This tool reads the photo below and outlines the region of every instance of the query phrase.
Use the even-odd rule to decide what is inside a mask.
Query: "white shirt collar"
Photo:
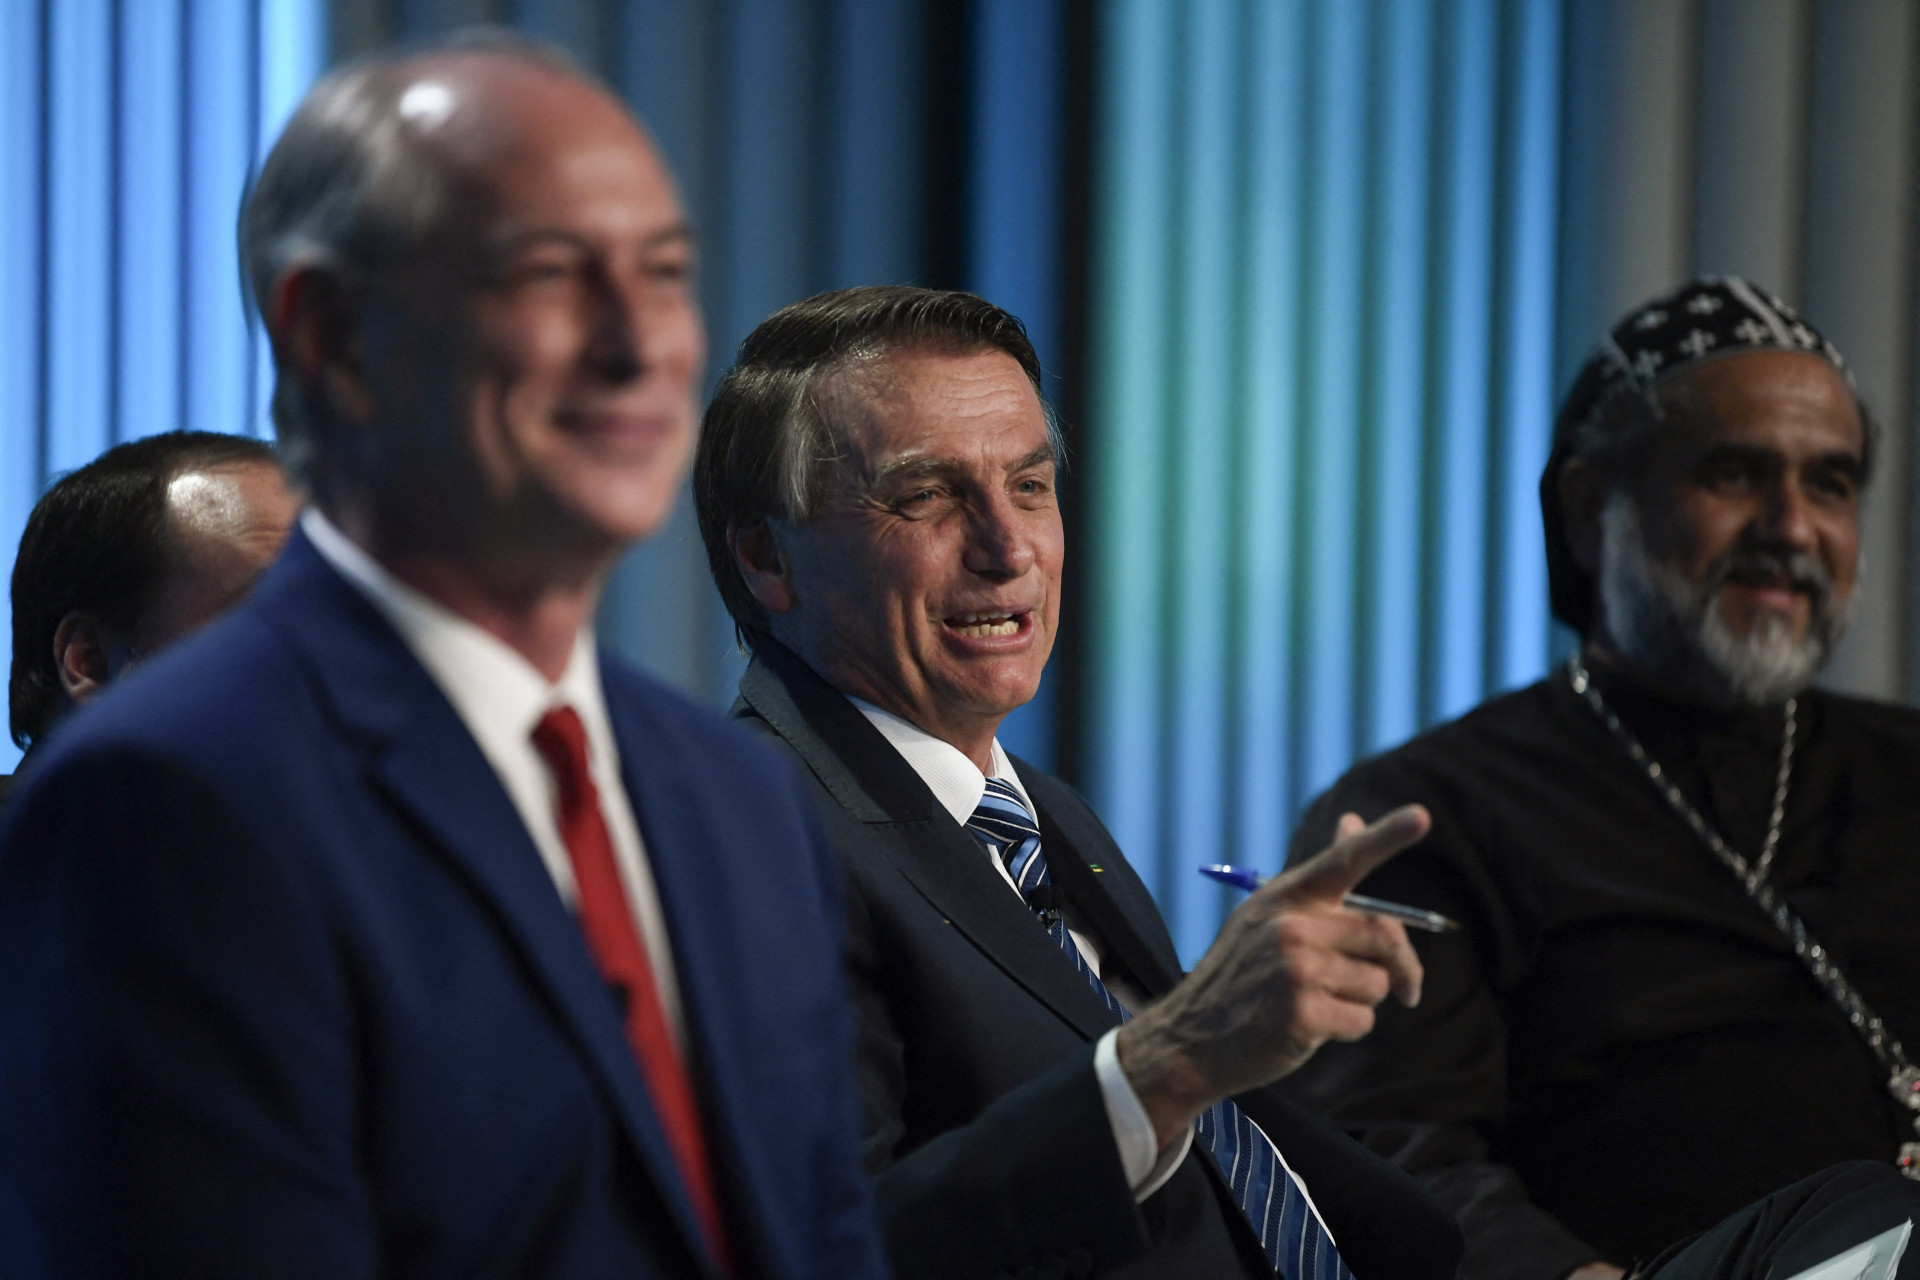
[[[555,785],[550,771],[530,737],[545,712],[564,704],[578,712],[585,730],[589,769],[598,791],[617,862],[670,1026],[684,1045],[684,1025],[668,929],[634,813],[621,776],[617,747],[604,697],[591,628],[581,629],[560,679],[551,683],[517,651],[460,615],[396,578],[331,524],[316,508],[308,507],[301,517],[301,528],[321,556],[381,613],[441,690],[481,750],[511,800],[563,900],[571,907],[578,898],[571,862],[557,824]]]
[[[853,695],[844,695],[896,749],[958,824],[964,826],[978,807],[985,792],[985,778],[991,776],[1008,782],[1018,793],[1030,812],[1037,812],[1006,752],[995,737],[991,744],[992,775],[985,775],[962,751],[898,716]]]
[[[560,679],[552,684],[517,651],[459,614],[395,577],[310,505],[301,516],[301,527],[320,553],[379,609],[436,681],[490,759],[504,749],[519,753],[542,715],[555,706],[570,705],[582,716],[596,773],[611,745],[611,732],[598,673],[596,649],[588,629],[581,630]]]

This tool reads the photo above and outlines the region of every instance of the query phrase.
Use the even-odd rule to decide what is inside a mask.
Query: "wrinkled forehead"
[[[1045,412],[1020,363],[1007,352],[990,346],[969,350],[911,347],[856,357],[826,379],[820,393],[821,408],[849,461],[864,469],[923,459],[949,459],[956,463],[1009,465],[1050,444]]]

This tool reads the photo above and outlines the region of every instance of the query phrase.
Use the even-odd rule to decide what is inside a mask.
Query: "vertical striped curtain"
[[[1551,394],[1560,49],[1560,7],[1549,0],[1371,0],[1329,5],[1293,0],[1124,0],[1104,9],[1087,468],[1094,510],[1080,564],[1097,575],[1088,656],[1085,763],[1093,800],[1154,889],[1184,955],[1197,957],[1232,901],[1195,871],[1220,860],[1273,870],[1299,808],[1352,761],[1545,669],[1551,641],[1532,489],[1545,456]]]
[[[1062,0],[299,0],[21,0],[0,10],[0,408],[0,568],[8,567],[28,510],[51,479],[123,439],[182,426],[265,435],[271,368],[242,308],[233,229],[245,178],[306,88],[325,67],[394,41],[419,40],[473,23],[506,23],[562,46],[627,97],[658,138],[698,229],[715,377],[746,333],[775,308],[824,288],[893,281],[977,287],[1027,317],[1050,367],[1059,362],[1058,184]],[[603,639],[704,701],[730,702],[742,663],[707,571],[689,501],[666,528],[622,563],[600,616]],[[1056,707],[1046,700],[1007,727],[1008,742],[1042,762],[1050,756]]]
[[[1630,306],[1699,272],[1747,273],[1802,307],[1844,350],[1887,433],[1866,512],[1861,612],[1825,679],[1847,690],[1896,699],[1920,689],[1920,584],[1915,583],[1911,427],[1915,324],[1916,57],[1920,3],[1891,0],[1119,0],[1101,10],[1087,464],[1094,512],[1078,568],[1095,574],[1080,778],[1158,895],[1185,956],[1198,956],[1234,899],[1195,877],[1197,864],[1226,860],[1273,870],[1301,808],[1350,763],[1540,674],[1571,639],[1548,620],[1535,491],[1555,399],[1601,331]]]
[[[26,517],[48,480],[121,441],[180,427],[248,434],[265,434],[266,353],[241,304],[234,219],[248,171],[325,60],[323,0],[18,0],[0,7],[0,482],[0,571],[8,574]],[[17,753],[6,743],[0,768],[9,768]]]
[[[604,6],[622,33],[598,64],[655,131],[682,185],[701,238],[703,290],[711,336],[713,379],[730,364],[739,341],[776,308],[827,288],[921,278],[933,232],[925,207],[924,137],[929,127],[923,64],[924,16],[913,0],[657,0],[652,4]],[[664,677],[722,707],[731,701],[745,661],[735,648],[732,626],[711,583],[689,495],[684,495],[668,528],[627,557],[600,612],[602,638]],[[575,49],[594,66],[595,49]]]

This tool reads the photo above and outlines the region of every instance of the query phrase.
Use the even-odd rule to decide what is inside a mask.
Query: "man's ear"
[[[85,703],[104,689],[111,677],[108,633],[97,617],[85,611],[72,611],[63,616],[57,625],[53,642],[54,664],[62,687],[69,701],[77,706]]]
[[[745,524],[729,526],[728,537],[735,561],[750,593],[769,614],[782,614],[791,610],[797,602],[792,576],[791,559],[772,520],[762,519]]]
[[[1576,564],[1592,578],[1599,575],[1603,537],[1600,518],[1610,491],[1608,480],[1593,463],[1581,458],[1569,458],[1562,463],[1556,481],[1566,537]]]
[[[367,421],[374,408],[360,357],[358,299],[348,285],[334,270],[315,263],[297,263],[283,272],[275,282],[269,300],[267,324],[282,363],[314,393],[323,396],[332,412],[350,421]]]

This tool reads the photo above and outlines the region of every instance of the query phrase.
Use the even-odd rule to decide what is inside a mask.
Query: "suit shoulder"
[[[306,696],[306,683],[297,657],[263,620],[241,609],[135,668],[54,729],[21,781],[23,789],[69,761],[102,752],[134,756],[150,754],[188,763],[241,745],[267,725],[283,728],[294,703]]]
[[[602,683],[610,713],[616,717],[637,717],[671,741],[676,752],[696,754],[714,768],[752,771],[791,780],[795,771],[791,759],[768,743],[766,735],[754,732],[727,714],[699,702],[641,670],[627,660],[603,649],[599,656]]]
[[[1092,807],[1080,791],[1062,778],[1037,768],[1019,757],[1010,757],[1015,765],[1021,782],[1037,805],[1058,817],[1069,815],[1098,824],[1103,832],[1105,828]]]

